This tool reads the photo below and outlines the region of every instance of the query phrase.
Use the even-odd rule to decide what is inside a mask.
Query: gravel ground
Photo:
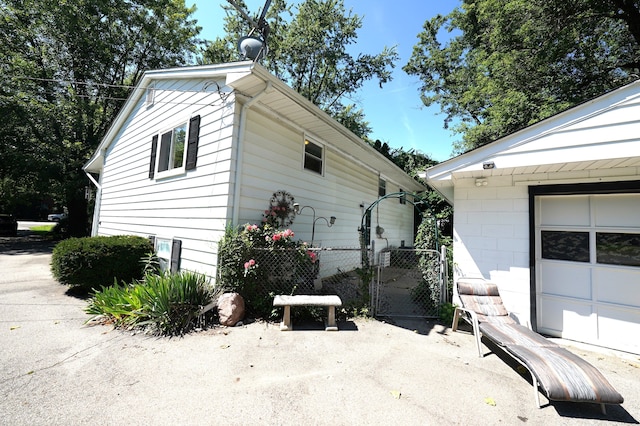
[[[357,319],[339,323],[339,332],[324,332],[321,324],[294,324],[296,331],[280,332],[277,324],[252,322],[240,327],[211,329],[178,338],[160,338],[118,331],[106,326],[86,326],[85,301],[73,297],[49,275],[51,245],[23,235],[22,239],[0,240],[0,425],[169,425],[266,424],[343,425],[538,424],[637,424],[640,419],[640,357],[558,341],[599,368],[626,399],[622,406],[609,406],[604,416],[596,404],[549,403],[542,395],[543,408],[535,408],[531,385],[518,369],[485,347],[485,356],[478,359],[472,334],[464,331],[455,333],[437,322],[411,321],[392,323],[369,319]]]

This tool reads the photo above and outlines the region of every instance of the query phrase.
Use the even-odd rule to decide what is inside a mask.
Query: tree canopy
[[[127,97],[145,70],[186,64],[194,61],[199,42],[197,38],[200,29],[190,17],[194,9],[185,7],[183,0],[132,0],[128,1],[82,0],[53,2],[46,0],[0,0],[0,113],[4,120],[0,133],[0,196],[6,209],[17,209],[24,194],[44,200],[48,196],[55,204],[69,208],[70,230],[72,234],[83,234],[87,227],[87,206],[84,189],[88,182],[81,168],[93,152]]]
[[[343,0],[305,0],[298,5],[296,11],[284,0],[273,0],[266,15],[270,28],[268,39],[269,53],[262,61],[263,65],[279,78],[336,119],[360,137],[366,137],[371,131],[370,124],[365,119],[364,113],[350,99],[356,95],[366,81],[377,80],[381,86],[392,79],[391,72],[399,58],[395,47],[385,47],[380,53],[372,54],[361,53],[355,56],[348,52],[348,47],[357,42],[357,31],[362,27],[363,19],[345,8]],[[237,40],[251,31],[251,25],[230,5],[223,5],[226,11],[225,26],[226,36],[215,40],[208,46],[203,55],[203,63],[220,63],[240,59],[236,49]],[[246,8],[244,2],[236,1],[240,6]]]
[[[422,83],[420,91],[424,105],[439,104],[446,116],[444,125],[463,136],[454,148],[460,152],[478,147],[627,83],[638,78],[640,66],[640,0],[464,0],[461,6],[446,16],[438,15],[426,21],[410,59],[403,69],[409,74],[418,76]],[[448,42],[441,42],[445,30],[451,38]]]

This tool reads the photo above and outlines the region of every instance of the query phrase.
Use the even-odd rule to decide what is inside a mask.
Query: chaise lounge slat
[[[547,347],[531,346],[509,345],[505,349],[517,359],[523,362],[530,371],[535,374],[542,389],[549,400],[560,401],[583,402],[606,404],[620,404],[624,401],[622,395],[616,391],[599,370],[586,361],[567,350],[556,345]]]
[[[617,392],[599,370],[583,359],[517,322],[510,317],[502,302],[497,285],[480,278],[460,279],[455,287],[463,306],[456,308],[452,329],[456,331],[459,318],[463,315],[469,315],[465,319],[472,324],[479,356],[482,357],[481,344],[481,335],[493,342],[505,352],[528,369],[532,378],[536,403],[540,406],[538,390],[542,391],[549,400],[562,401],[599,403],[605,413],[605,404],[621,404],[624,400],[621,394]]]

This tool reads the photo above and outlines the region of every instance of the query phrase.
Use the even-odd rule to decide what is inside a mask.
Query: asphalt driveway
[[[359,319],[339,324],[340,332],[326,332],[312,323],[291,332],[280,332],[276,324],[253,322],[237,328],[217,328],[170,339],[121,332],[106,326],[86,326],[85,301],[66,294],[66,288],[53,281],[49,271],[51,245],[22,236],[23,242],[0,240],[0,425],[135,425],[302,424],[306,425],[545,424],[637,424],[640,419],[640,357],[572,345],[568,348],[598,367],[626,399],[622,406],[609,406],[605,416],[596,404],[550,403],[541,395],[542,408],[535,407],[532,386],[518,370],[485,347],[486,356],[478,359],[472,335],[467,332],[452,333],[449,328],[435,322],[419,321],[392,324],[376,320]]]

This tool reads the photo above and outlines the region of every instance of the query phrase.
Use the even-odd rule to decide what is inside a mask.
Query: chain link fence
[[[375,291],[373,295],[375,314],[379,316],[439,318],[441,303],[446,302],[446,262],[444,258],[444,251],[405,249],[383,249],[379,254]]]
[[[335,294],[340,296],[344,306],[355,305],[369,302],[368,294],[372,275],[368,266],[372,264],[370,250],[364,251],[360,248],[312,248],[306,250],[315,254],[313,262],[300,262],[300,251],[292,249],[255,249],[253,254],[256,265],[255,273],[259,275],[253,278],[256,284],[256,292],[259,297],[270,299],[276,294],[286,295],[297,294]]]

